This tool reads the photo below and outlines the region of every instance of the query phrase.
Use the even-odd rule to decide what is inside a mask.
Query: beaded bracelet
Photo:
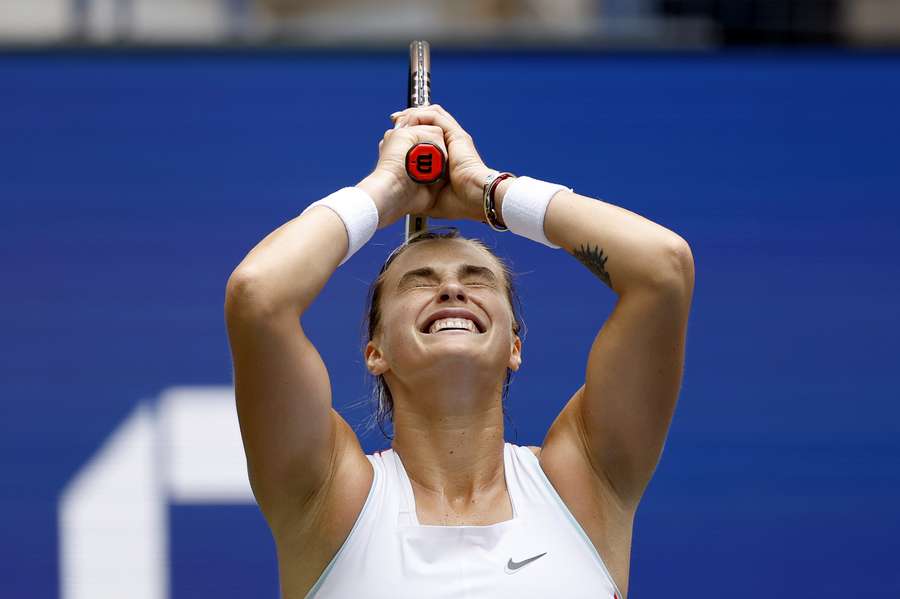
[[[508,227],[502,223],[501,218],[496,211],[494,194],[497,187],[502,180],[516,176],[510,172],[490,173],[483,186],[483,208],[485,217],[485,221],[490,227],[496,231],[507,231]]]

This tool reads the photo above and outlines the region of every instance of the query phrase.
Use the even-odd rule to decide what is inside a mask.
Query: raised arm
[[[693,258],[688,244],[676,234],[628,210],[576,193],[561,191],[553,196],[544,219],[544,231],[549,240],[569,252],[619,296],[615,308],[597,335],[588,356],[584,385],[576,391],[548,433],[545,447],[550,444],[583,450],[599,479],[606,482],[624,506],[636,506],[658,463],[679,393],[684,362],[686,330],[694,282]],[[503,188],[498,190],[502,202]]]
[[[329,376],[320,355],[305,334],[299,321],[346,255],[349,239],[342,219],[329,207],[317,206],[273,231],[255,246],[231,274],[226,288],[225,313],[233,364],[237,409],[252,489],[260,507],[272,527],[303,510],[308,501],[331,480],[335,466],[347,452],[362,456],[360,445],[351,428],[333,408]],[[414,144],[424,140],[444,146],[438,127],[411,127],[385,136],[375,170],[357,185],[371,196],[379,213],[379,227],[387,226],[409,211],[426,211],[438,189],[420,189],[407,179],[402,165],[405,152]]]
[[[574,460],[584,463],[598,483],[615,495],[624,509],[636,507],[660,457],[679,392],[684,358],[686,329],[694,282],[693,258],[688,244],[677,234],[637,214],[593,198],[561,190],[552,197],[543,220],[544,232],[549,241],[573,255],[619,296],[616,306],[597,336],[588,357],[584,384],[576,391],[549,430],[541,454],[542,465],[551,461],[562,466],[554,472],[579,472]],[[404,125],[435,124],[443,128],[450,152],[451,188],[444,188],[433,212],[461,213],[465,218],[482,221],[481,186],[489,170],[477,154],[471,136],[439,104],[402,111],[395,118]],[[499,184],[495,194],[498,212],[502,214],[503,198],[514,181],[507,179]]]
[[[599,484],[614,494],[624,509],[635,508],[659,460],[680,389],[685,349],[685,338],[694,280],[693,258],[687,242],[675,233],[635,213],[599,200],[567,191],[559,191],[552,197],[543,220],[544,232],[549,241],[573,255],[619,296],[616,307],[598,334],[588,357],[584,383],[569,401],[549,430],[541,454],[541,465],[551,462],[561,465],[555,472],[578,472],[574,461],[583,462]],[[481,162],[470,136],[448,112],[438,105],[405,110],[395,118],[406,124],[435,124],[443,128],[448,143],[453,189],[445,189],[435,207],[448,209],[458,204],[466,207],[465,218],[482,221],[481,186],[489,169]],[[498,213],[502,214],[503,199],[513,180],[507,179],[498,184],[496,195]]]

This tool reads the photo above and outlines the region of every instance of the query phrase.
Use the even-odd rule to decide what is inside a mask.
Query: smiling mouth
[[[463,333],[479,334],[482,332],[474,321],[464,318],[445,318],[435,320],[427,329],[423,329],[422,333],[429,334],[452,333],[458,334]]]

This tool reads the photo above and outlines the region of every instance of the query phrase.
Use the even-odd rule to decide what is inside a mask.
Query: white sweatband
[[[373,200],[368,193],[357,187],[345,187],[309,205],[301,214],[305,213],[313,207],[319,205],[326,206],[335,212],[342,220],[348,235],[348,250],[340,265],[344,263],[367,242],[371,239],[377,229],[379,218],[378,210]]]
[[[557,250],[560,246],[551,243],[544,233],[544,219],[549,202],[558,191],[564,190],[573,191],[572,188],[528,177],[524,176],[515,178],[509,186],[503,198],[501,209],[504,223],[512,232],[541,243]]]

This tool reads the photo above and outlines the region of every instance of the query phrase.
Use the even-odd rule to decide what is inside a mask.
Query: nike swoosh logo
[[[526,565],[542,557],[548,553],[546,552],[535,556],[524,560],[520,562],[515,562],[510,558],[507,565],[505,570],[507,574],[512,574],[516,572],[521,568]]]

